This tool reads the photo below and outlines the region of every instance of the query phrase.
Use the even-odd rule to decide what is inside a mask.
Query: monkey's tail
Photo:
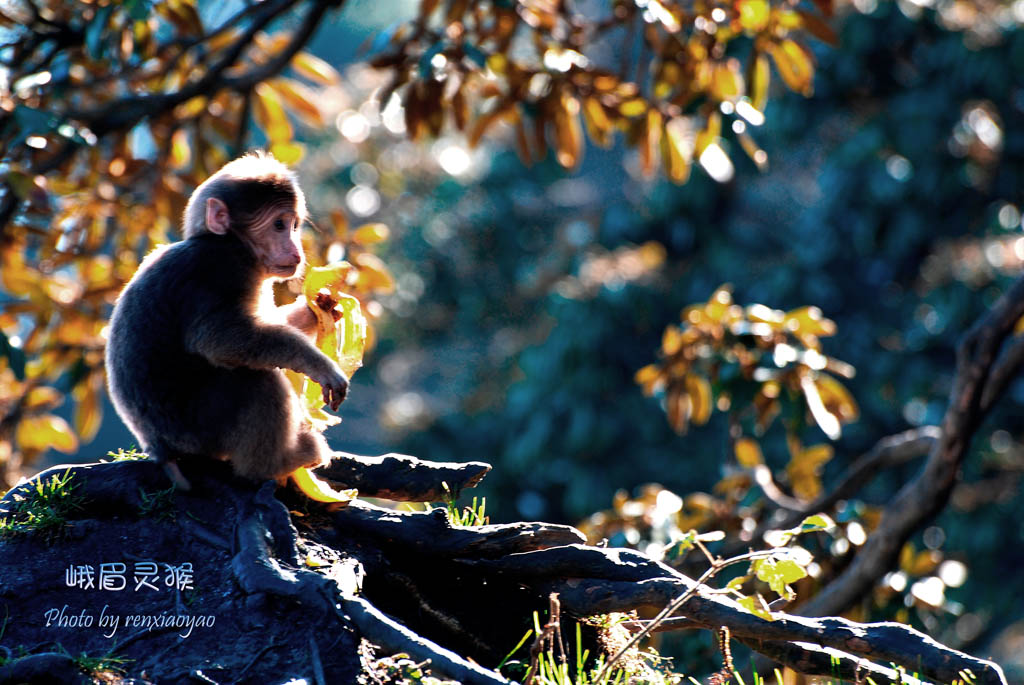
[[[161,465],[162,469],[178,490],[185,492],[191,491],[192,486],[179,467],[177,461],[180,455],[174,450],[163,445],[156,445],[147,449],[147,452],[154,461]]]

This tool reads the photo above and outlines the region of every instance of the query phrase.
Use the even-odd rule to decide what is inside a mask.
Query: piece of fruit
[[[315,501],[331,503],[347,503],[356,498],[358,490],[350,489],[339,491],[334,489],[330,485],[313,474],[308,468],[302,467],[293,472],[290,476],[299,488],[306,496]]]

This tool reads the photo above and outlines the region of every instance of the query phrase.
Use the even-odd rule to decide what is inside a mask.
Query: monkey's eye
[[[278,217],[274,222],[274,229],[279,232],[285,231],[287,227],[283,219]]]

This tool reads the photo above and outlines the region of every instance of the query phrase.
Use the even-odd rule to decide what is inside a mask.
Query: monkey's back
[[[161,247],[149,254],[119,297],[111,318],[106,356],[109,389],[115,408],[145,449],[167,448],[180,453],[215,456],[222,448],[220,437],[235,420],[240,401],[233,394],[266,380],[271,371],[217,366],[187,349],[187,336],[233,308],[244,309],[251,285],[245,282],[249,270],[234,238],[206,235]]]

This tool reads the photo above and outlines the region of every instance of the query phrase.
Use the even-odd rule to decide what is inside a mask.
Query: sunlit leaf
[[[351,238],[354,243],[361,245],[367,245],[376,244],[387,240],[390,234],[388,226],[382,223],[369,223],[361,226],[353,231]]]
[[[50,409],[60,405],[63,401],[64,395],[53,387],[47,386],[38,386],[29,391],[24,400],[23,405],[25,410],[36,410],[41,408]]]
[[[813,306],[809,306],[796,309],[786,313],[785,318],[785,327],[789,330],[802,336],[810,335],[818,337],[823,336],[831,336],[835,334],[836,327],[834,322],[824,317],[820,309]]]
[[[807,571],[791,559],[764,558],[755,560],[752,564],[757,578],[769,584],[772,590],[782,597],[792,599],[795,595],[789,585],[807,576]]]
[[[649,107],[648,102],[642,98],[635,98],[624,102],[619,106],[619,110],[622,115],[628,117],[637,117],[645,113]]]
[[[292,141],[293,131],[282,104],[281,98],[276,89],[264,82],[256,86],[255,91],[256,97],[253,102],[253,114],[258,124],[272,143],[280,142],[285,143]]]
[[[801,522],[800,526],[801,532],[810,532],[820,530],[830,530],[834,528],[835,524],[830,517],[824,514],[819,514],[807,517]]]
[[[178,128],[172,136],[169,161],[172,169],[179,170],[183,169],[188,166],[191,160],[191,149],[187,130]]]
[[[759,32],[766,28],[770,19],[770,6],[768,0],[740,0],[736,6],[739,11],[739,20],[740,24],[745,30],[753,32]]]
[[[822,490],[820,475],[823,465],[833,458],[834,450],[830,445],[820,444],[802,449],[793,456],[785,469],[795,496],[803,500],[813,500],[821,494]]]
[[[752,468],[764,463],[764,458],[760,446],[756,440],[746,437],[737,440],[734,447],[735,455],[738,463],[745,468]]]
[[[68,423],[63,418],[50,414],[25,417],[17,426],[15,433],[15,438],[20,448],[26,450],[44,450],[52,448],[67,454],[77,451],[79,443],[78,439]]]
[[[716,142],[720,135],[721,131],[721,116],[719,112],[715,111],[709,116],[704,129],[696,136],[694,149],[695,153],[698,157],[706,150],[709,145]]]
[[[767,621],[774,621],[769,608],[759,593],[758,594],[740,599],[737,603],[747,611],[756,616]]]
[[[301,161],[304,155],[305,149],[302,144],[289,141],[278,141],[271,144],[270,151],[275,158],[284,164],[290,165],[294,165]]]
[[[602,147],[609,147],[613,142],[612,138],[613,126],[598,98],[591,96],[583,99],[583,118],[588,135],[593,142]]]
[[[664,159],[669,177],[673,182],[679,184],[684,183],[688,180],[693,156],[695,141],[695,135],[689,119],[682,117],[673,117],[665,124],[665,136],[664,140],[667,153]]]
[[[770,67],[768,57],[758,52],[749,64],[748,70],[749,96],[753,107],[760,112],[764,112],[767,102],[770,79]]]
[[[679,390],[669,392],[666,398],[666,404],[667,416],[670,427],[678,433],[681,434],[685,433],[688,425],[690,410],[690,402],[689,395]]]
[[[662,115],[658,110],[651,108],[647,114],[643,137],[638,146],[638,150],[642,173],[646,176],[651,176],[655,171],[662,132]]]
[[[309,80],[324,86],[337,86],[341,84],[342,80],[337,70],[325,61],[307,52],[299,52],[292,58],[291,65],[297,74]]]
[[[583,139],[582,126],[580,120],[580,107],[579,102],[576,98],[567,96],[561,99],[560,106],[556,111],[555,125],[556,157],[560,165],[567,169],[573,170],[577,168],[582,159],[583,147]]]
[[[803,374],[800,380],[800,387],[803,392],[807,406],[814,420],[825,434],[832,440],[837,440],[841,435],[841,424],[837,416],[833,414],[828,410],[823,402],[817,386],[809,374]]]
[[[284,106],[304,124],[309,127],[315,129],[322,128],[325,124],[324,116],[320,108],[318,95],[311,89],[303,84],[290,79],[278,78],[270,82],[280,97]]]
[[[375,255],[368,253],[361,253],[355,257],[353,261],[358,268],[358,284],[363,291],[370,292],[378,292],[386,294],[393,292],[395,288],[395,281],[383,261]]]
[[[713,410],[713,401],[710,384],[707,379],[700,375],[691,373],[686,375],[685,380],[686,389],[690,396],[692,421],[696,425],[706,424]]]
[[[663,382],[660,366],[656,364],[650,364],[637,371],[634,377],[634,381],[638,384],[642,386],[644,394],[651,397],[659,385]]]
[[[101,373],[93,373],[87,380],[76,385],[71,394],[75,402],[73,418],[75,430],[83,442],[89,442],[95,437],[102,423],[104,390]]]
[[[808,50],[793,39],[786,38],[769,46],[768,51],[774,60],[779,73],[783,80],[790,89],[809,97],[813,92],[814,61]]]
[[[712,96],[719,101],[732,101],[744,93],[744,85],[738,60],[731,59],[714,65],[710,91]]]
[[[859,416],[859,407],[850,392],[838,381],[827,374],[821,373],[814,380],[823,404],[827,411],[835,416],[843,423],[848,423],[857,420]]]

